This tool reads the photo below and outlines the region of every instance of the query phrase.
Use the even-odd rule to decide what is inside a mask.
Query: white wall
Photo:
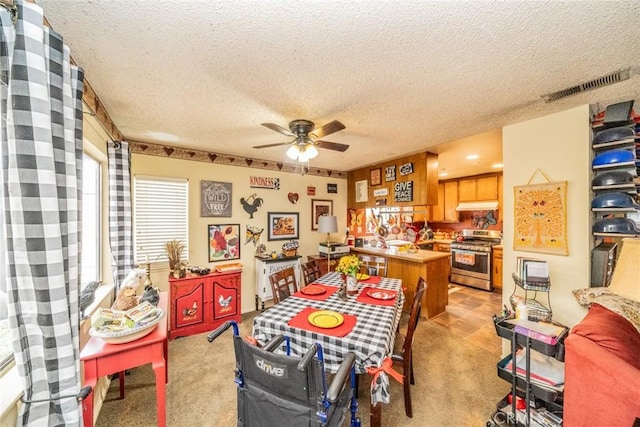
[[[547,260],[550,267],[551,288],[550,295],[553,320],[571,327],[583,318],[587,310],[578,305],[571,291],[575,289],[590,287],[590,255],[592,247],[590,228],[590,186],[591,138],[589,105],[584,105],[573,109],[520,123],[503,128],[504,197],[504,219],[503,235],[504,239],[503,302],[509,306],[509,298],[515,286],[511,277],[515,270],[516,256],[528,256]],[[568,256],[561,256],[517,251],[513,251],[514,225],[514,186],[526,185],[537,169],[543,171],[551,181],[568,181],[567,198]],[[542,183],[544,178],[538,173],[532,183]],[[546,298],[545,294],[538,294],[539,298]],[[518,294],[525,295],[519,288]]]
[[[341,179],[295,174],[264,170],[153,156],[132,154],[131,176],[140,175],[187,178],[189,182],[189,253],[187,258],[191,265],[213,268],[224,262],[208,263],[208,224],[240,224],[241,238],[241,261],[244,267],[242,274],[242,313],[255,310],[255,246],[251,243],[245,244],[244,233],[248,224],[264,229],[262,240],[268,251],[274,250],[280,254],[283,241],[267,241],[267,212],[299,212],[300,233],[298,254],[303,256],[302,261],[306,261],[306,255],[318,254],[318,244],[322,241],[326,241],[326,234],[311,230],[311,199],[333,200],[333,212],[338,218],[339,232],[331,235],[333,241],[343,241],[345,236],[346,218],[347,179]],[[232,182],[232,218],[200,217],[200,180]],[[151,281],[162,290],[168,290],[168,266],[166,261],[151,264]],[[252,188],[249,186],[249,176],[271,177],[280,179],[280,190]],[[254,219],[249,219],[249,214],[245,212],[239,200],[254,193],[265,202],[254,215]],[[337,183],[338,194],[327,194],[327,183]],[[287,197],[289,192],[298,193],[299,199],[296,204],[290,203]],[[307,196],[307,186],[315,186],[316,190],[315,196]]]

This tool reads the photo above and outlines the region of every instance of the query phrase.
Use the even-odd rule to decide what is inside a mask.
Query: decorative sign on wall
[[[200,215],[203,217],[232,217],[232,183],[209,181],[200,181],[201,197],[201,211]]]
[[[409,202],[413,201],[413,181],[408,181],[404,182],[399,182],[394,185],[394,192],[395,190],[394,198],[395,202]]]
[[[239,198],[244,210],[250,215],[249,219],[253,219],[253,215],[263,203],[263,199],[256,197],[257,196],[255,193],[246,198]]]
[[[327,186],[327,192],[330,194],[336,194],[338,193],[337,184],[335,183],[328,183]]]
[[[388,189],[386,188],[380,188],[382,189],[377,189],[373,191],[374,198],[375,197],[379,197],[388,195]]]
[[[279,178],[250,176],[250,187],[255,188],[260,188],[280,190],[280,182]]]
[[[314,196],[316,192],[316,190],[315,186],[308,186],[307,189],[307,195]]]
[[[377,199],[375,202],[375,205],[378,206],[386,206],[387,204],[387,199],[385,198],[381,199]]]
[[[364,202],[368,201],[368,182],[365,178],[365,180],[357,181],[355,183],[355,202]]]
[[[385,178],[386,182],[396,181],[396,167],[397,166],[393,165],[391,166],[387,166],[385,169]]]
[[[380,185],[381,183],[381,168],[370,169],[370,185],[373,186]]]
[[[405,176],[410,174],[414,172],[413,169],[413,163],[409,162],[400,166],[400,175]]]

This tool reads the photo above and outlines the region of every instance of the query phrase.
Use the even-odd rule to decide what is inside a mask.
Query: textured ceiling
[[[259,125],[268,121],[286,127],[291,120],[301,118],[312,120],[319,126],[338,118],[347,128],[323,139],[351,145],[345,153],[322,150],[311,166],[348,171],[390,158],[426,150],[442,153],[440,166],[448,169],[451,177],[486,172],[497,159],[479,158],[473,168],[466,167],[461,154],[481,148],[464,146],[453,154],[450,142],[586,103],[605,105],[630,99],[640,102],[640,43],[638,36],[640,1],[448,1],[304,1],[282,0],[227,1],[37,0],[53,28],[63,35],[74,56],[125,138],[289,163],[283,146],[256,150],[251,146],[288,141],[287,137]],[[633,76],[627,81],[546,104],[539,96],[572,86],[629,66]]]

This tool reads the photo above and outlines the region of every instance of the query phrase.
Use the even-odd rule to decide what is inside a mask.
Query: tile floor
[[[454,284],[450,284],[449,302],[445,313],[430,320],[449,328],[452,333],[465,340],[481,347],[497,356],[501,356],[501,338],[497,336],[492,318],[493,314],[500,313],[502,306],[502,294],[500,290],[491,292]]]

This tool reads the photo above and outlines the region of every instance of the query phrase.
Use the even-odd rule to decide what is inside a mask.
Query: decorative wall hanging
[[[324,200],[312,199],[311,203],[312,221],[312,225],[311,229],[315,232],[318,228],[318,217],[324,215],[333,215],[333,202],[330,200]]]
[[[388,189],[386,188],[381,188],[373,191],[374,198],[375,197],[379,197],[388,195]]]
[[[200,215],[203,217],[232,217],[232,183],[211,181],[200,181],[201,199],[201,210]]]
[[[514,186],[514,250],[543,253],[558,255],[568,255],[567,228],[567,181],[557,182],[551,182],[541,170],[537,169],[532,176],[527,184],[522,186]],[[538,184],[530,184],[537,172],[542,174],[547,182]]]
[[[253,219],[253,215],[263,203],[263,199],[255,196],[258,196],[254,193],[247,198],[241,198],[240,201],[242,205],[244,210],[250,215],[249,219]]]
[[[262,177],[250,176],[250,187],[255,188],[273,189],[278,190],[280,189],[280,182],[279,178],[266,177]]]
[[[247,225],[246,228],[246,239],[245,244],[248,244],[249,242],[253,242],[254,246],[258,246],[257,245],[261,238],[262,233],[265,229]]]
[[[358,210],[353,209],[349,209],[350,225],[350,229],[353,233],[357,234],[361,234],[365,232],[366,222],[364,218],[366,212],[364,209]]]
[[[327,193],[332,194],[336,194],[338,193],[337,184],[333,183],[328,183],[327,186]]]
[[[209,262],[226,261],[240,258],[240,241],[239,236],[240,224],[221,224],[219,225],[208,225],[208,236],[209,258]]]
[[[314,196],[316,192],[316,190],[315,186],[308,186],[307,189],[307,195],[312,196]]]
[[[408,181],[404,182],[397,182],[394,186],[394,202],[409,202],[413,201],[413,181]]]
[[[277,240],[284,240],[299,239],[299,213],[268,212],[268,241]]]
[[[355,202],[364,202],[368,201],[368,181],[366,180],[362,180],[360,181],[356,181],[355,184]]]
[[[293,204],[295,204],[298,202],[299,198],[299,197],[298,193],[295,193],[289,192],[287,196],[288,200]]]
[[[380,185],[381,183],[381,170],[380,168],[370,169],[370,185],[373,186]]]
[[[388,182],[395,181],[396,179],[396,167],[397,166],[393,165],[391,166],[387,166],[385,169],[385,181]]]
[[[400,166],[400,175],[404,176],[413,173],[413,163],[409,162]]]

